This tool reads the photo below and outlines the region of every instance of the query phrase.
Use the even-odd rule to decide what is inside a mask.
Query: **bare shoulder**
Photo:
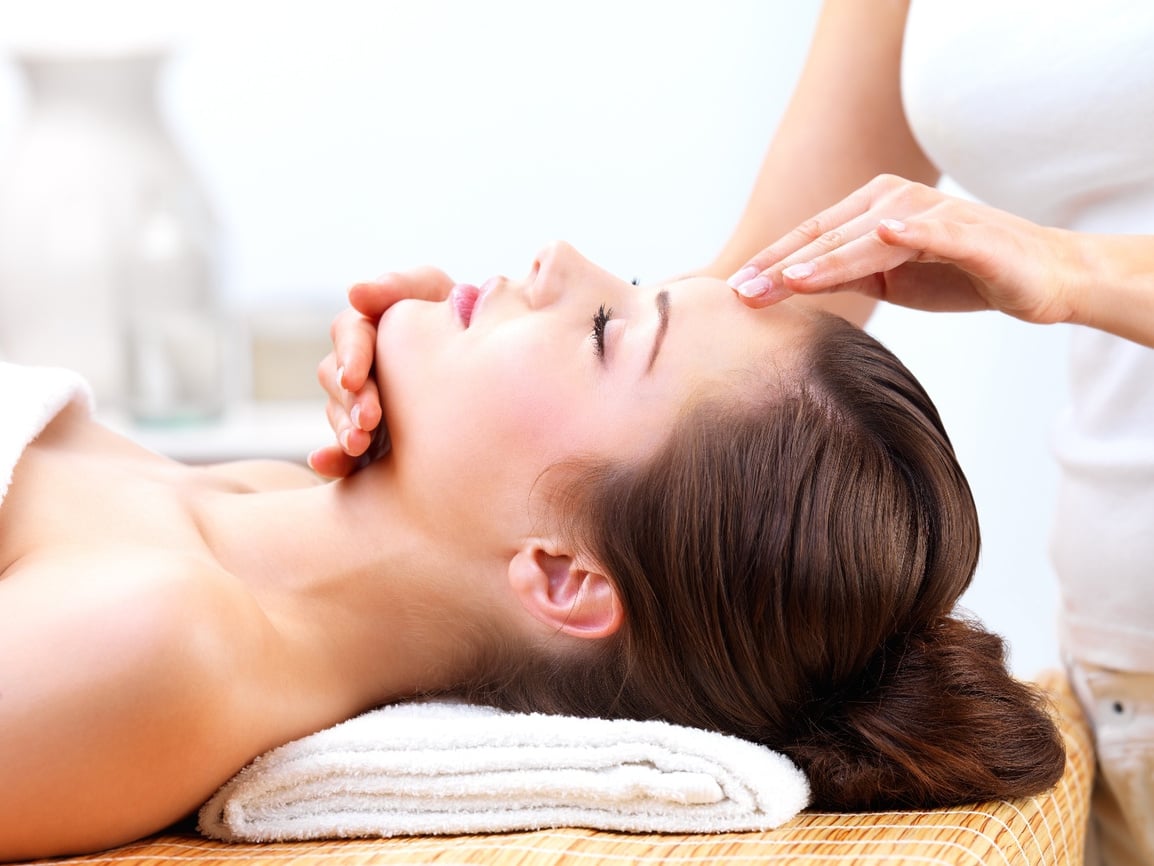
[[[140,837],[182,817],[204,799],[249,757],[243,734],[248,716],[239,697],[253,650],[244,644],[259,622],[233,589],[198,558],[163,551],[110,549],[101,551],[63,551],[17,563],[0,582],[0,778],[0,860],[90,851]]]

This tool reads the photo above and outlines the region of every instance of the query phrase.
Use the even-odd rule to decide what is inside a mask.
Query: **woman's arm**
[[[226,651],[217,622],[227,622],[228,616],[206,617],[204,580],[164,553],[112,557],[63,553],[13,566],[0,581],[0,823],[0,861],[92,851],[129,841],[160,829],[194,809],[244,761],[235,742],[248,734],[237,721],[235,688],[244,664]]]
[[[744,212],[729,240],[706,272],[723,279],[731,276],[758,252],[809,217],[836,202],[880,173],[890,172],[931,185],[940,177],[913,137],[901,104],[900,63],[908,0],[827,0],[821,12],[805,67],[787,109],[769,147]],[[857,295],[825,297],[823,305],[860,324],[871,312],[874,300]]]

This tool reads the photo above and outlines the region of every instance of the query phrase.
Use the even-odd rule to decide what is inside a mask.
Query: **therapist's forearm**
[[[1081,276],[1078,280],[1072,322],[1106,331],[1147,346],[1154,347],[1154,235],[1076,235]]]
[[[913,138],[901,104],[900,81],[901,48],[906,16],[907,0],[827,0],[820,15],[808,59],[788,108],[767,151],[744,212],[727,243],[706,271],[711,275],[726,279],[759,251],[806,220],[880,174],[891,173],[932,185],[940,175]],[[860,323],[867,319],[875,301],[855,293],[806,298]]]

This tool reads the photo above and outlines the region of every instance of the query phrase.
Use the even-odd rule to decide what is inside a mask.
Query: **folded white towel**
[[[265,753],[228,782],[199,812],[199,829],[208,836],[225,841],[275,841],[376,836],[494,832],[566,826],[637,832],[712,832],[761,830],[781,825],[808,804],[809,789],[805,776],[786,756],[738,738],[656,721],[608,720],[514,713],[450,702],[404,703],[376,710]]]
[[[79,374],[63,368],[23,366],[0,361],[0,462],[0,504],[4,499],[13,477],[14,470],[28,444],[36,438],[56,415],[73,399],[80,399],[86,407],[91,408],[91,396],[88,386]]]

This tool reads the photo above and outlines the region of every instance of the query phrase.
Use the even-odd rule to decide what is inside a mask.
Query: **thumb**
[[[394,303],[406,298],[434,301],[446,299],[453,283],[448,275],[436,268],[427,266],[400,272],[390,272],[370,281],[358,282],[349,289],[348,296],[351,306],[365,316],[375,321]]]

